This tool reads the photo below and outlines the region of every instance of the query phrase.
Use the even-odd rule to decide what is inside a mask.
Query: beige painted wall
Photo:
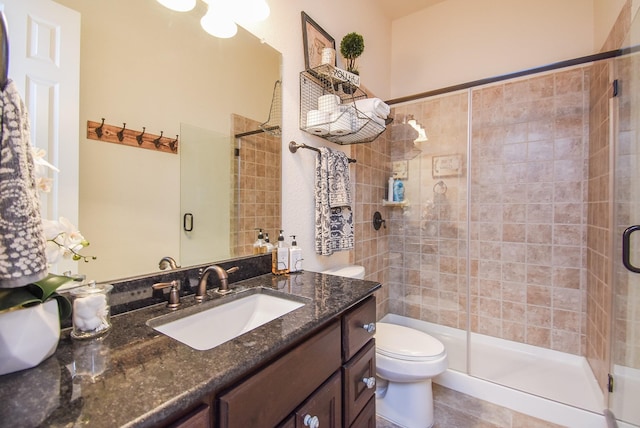
[[[447,0],[423,11],[395,21],[393,25],[391,94],[394,98],[522,70],[593,53],[593,0],[542,0],[538,1],[514,0]]]

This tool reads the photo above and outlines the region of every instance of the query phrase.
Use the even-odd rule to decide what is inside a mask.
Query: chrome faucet
[[[164,270],[167,268],[174,269],[180,268],[178,267],[176,262],[173,258],[169,256],[164,256],[159,262],[159,269]]]
[[[215,291],[220,294],[226,294],[232,291],[228,288],[228,274],[233,273],[239,270],[239,267],[235,266],[226,270],[217,265],[211,265],[203,270],[200,278],[198,287],[195,298],[199,301],[203,301],[206,295],[206,289],[208,276],[213,271],[216,273],[220,282],[220,287]]]

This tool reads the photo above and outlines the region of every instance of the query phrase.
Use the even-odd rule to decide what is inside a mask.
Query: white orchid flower
[[[47,241],[46,252],[47,259],[50,264],[56,264],[61,258],[88,261],[88,257],[80,255],[79,252],[85,247],[89,245],[89,243],[75,226],[66,218],[60,217],[58,221],[43,219],[43,227],[45,236]]]
[[[61,172],[57,167],[50,163],[45,159],[46,151],[43,149],[32,146],[32,155],[34,162],[37,166],[44,166],[53,170],[57,172]]]

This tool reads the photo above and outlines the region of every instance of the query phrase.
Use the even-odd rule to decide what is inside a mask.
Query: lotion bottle
[[[298,272],[302,271],[302,260],[303,262],[302,254],[302,250],[297,244],[295,235],[291,235],[292,239],[292,244],[289,250],[289,254],[290,260],[289,266],[290,272]]]
[[[290,272],[289,265],[289,248],[285,245],[284,239],[283,230],[280,230],[278,241],[277,245],[272,252],[272,273],[278,275],[288,274]]]

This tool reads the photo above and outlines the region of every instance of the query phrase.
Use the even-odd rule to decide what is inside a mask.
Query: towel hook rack
[[[123,127],[122,128],[117,134],[117,136],[118,140],[122,142],[124,138],[124,131],[126,128],[126,123],[123,123]]]
[[[143,142],[143,137],[146,131],[146,127],[142,127],[142,133],[136,136],[136,140],[140,146]]]
[[[105,118],[101,118],[101,123],[99,127],[95,128],[95,132],[98,137],[98,138],[102,138],[103,133],[103,129],[105,120]]]
[[[303,143],[297,143],[294,141],[290,141],[289,146],[289,151],[292,153],[296,153],[299,148],[302,148],[312,150],[317,152],[320,153],[320,149],[310,146],[309,146]],[[348,162],[351,163],[356,163],[356,159],[348,158]]]

